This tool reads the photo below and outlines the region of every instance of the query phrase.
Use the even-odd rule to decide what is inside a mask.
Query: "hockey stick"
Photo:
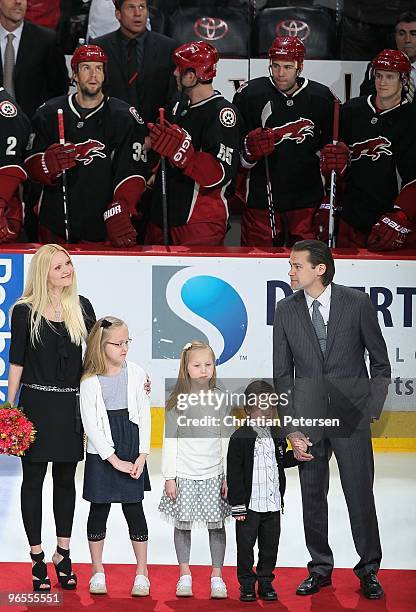
[[[64,216],[65,236],[66,242],[70,244],[70,230],[68,210],[68,190],[66,172],[64,169],[62,172],[62,187],[63,209]],[[65,144],[64,127],[63,115],[63,111],[60,107],[57,111],[58,122],[59,138],[59,142],[62,146]]]
[[[168,246],[169,244],[168,212],[167,201],[167,194],[166,171],[166,160],[164,156],[161,156],[161,174],[162,196],[162,205],[163,227],[163,238],[164,246]],[[163,126],[165,118],[165,108],[159,108],[159,117],[160,125]]]
[[[329,216],[328,239],[328,247],[335,247],[335,238],[334,234],[335,220],[335,210],[336,188],[336,174],[335,170],[332,170],[331,175],[330,187]],[[332,144],[335,145],[338,143],[339,135],[340,100],[334,94],[334,106],[333,129],[333,139]]]
[[[267,155],[264,159],[266,179],[266,188],[269,216],[271,231],[272,242],[273,246],[277,246],[277,234],[275,220],[275,209],[273,200],[272,187],[270,178],[270,174],[269,161]],[[265,105],[262,111],[261,116],[261,120],[262,128],[264,129],[266,125],[267,119],[271,116],[272,112],[272,104],[269,100]]]

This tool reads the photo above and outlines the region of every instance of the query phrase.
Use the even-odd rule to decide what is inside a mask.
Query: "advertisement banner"
[[[128,357],[144,367],[152,378],[152,406],[163,406],[165,401],[165,379],[177,377],[180,354],[184,345],[193,340],[201,340],[211,345],[217,358],[219,379],[239,379],[270,378],[272,374],[272,327],[276,302],[292,292],[288,279],[288,260],[284,258],[209,257],[92,255],[77,254],[72,257],[77,271],[79,293],[89,298],[98,316],[115,315],[126,321],[133,341]],[[391,411],[415,411],[416,378],[415,374],[416,354],[414,331],[416,308],[415,262],[410,260],[373,260],[339,259],[336,263],[336,282],[367,292],[378,312],[378,319],[387,345],[392,367],[392,381],[385,409]],[[3,254],[0,260],[0,401],[6,401],[6,394],[10,337],[9,308],[21,294],[31,255]]]
[[[11,306],[22,293],[24,280],[24,256],[20,254],[1,254],[0,257],[0,403],[7,401],[7,384],[9,365],[10,327],[9,311]]]
[[[211,345],[217,358],[219,378],[234,379],[270,378],[272,374],[272,327],[276,302],[292,292],[288,279],[288,262],[287,258],[199,257],[161,256],[73,255],[78,278],[79,293],[88,297],[94,306],[97,316],[114,315],[126,321],[133,342],[128,357],[144,367],[152,378],[152,405],[164,406],[165,379],[177,377],[181,350],[188,341],[201,340]],[[336,263],[336,282],[367,292],[378,312],[378,318],[388,349],[394,379],[385,408],[394,411],[415,411],[415,366],[416,362],[414,328],[416,313],[415,261],[338,259]],[[18,264],[20,256],[6,256],[3,277],[7,279],[6,268],[13,266],[13,279],[3,286],[7,288],[7,307],[5,299],[2,307],[5,313],[13,300],[21,291],[23,277]],[[30,255],[25,255],[25,264],[29,263]],[[7,350],[2,355],[5,364]]]

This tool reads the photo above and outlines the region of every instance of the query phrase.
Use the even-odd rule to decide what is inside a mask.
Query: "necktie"
[[[408,85],[408,90],[406,94],[406,98],[410,104],[411,103],[412,103],[414,98],[415,92],[415,83],[412,77],[410,77]]]
[[[144,38],[142,35],[140,38],[136,39],[136,59],[138,68],[139,76],[143,74],[144,49]]]
[[[320,303],[318,300],[314,300],[312,306],[313,306],[312,317],[312,322],[322,353],[325,354],[326,346],[326,330],[323,318],[321,313],[319,309]]]
[[[137,46],[136,39],[135,38],[129,40],[127,47],[127,58],[128,76],[128,80],[129,86],[135,85],[135,80],[137,79],[138,73],[136,46]]]
[[[135,107],[137,107],[137,82],[138,74],[137,53],[136,49],[137,45],[135,38],[129,40],[127,47],[127,68],[128,80],[129,102]]]
[[[12,33],[7,34],[7,42],[4,55],[3,62],[3,84],[4,88],[11,96],[15,97],[14,86],[14,82],[13,77],[15,65],[15,54],[13,44],[13,40],[16,36]]]

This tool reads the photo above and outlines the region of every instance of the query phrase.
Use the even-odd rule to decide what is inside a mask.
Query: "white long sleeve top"
[[[101,390],[101,386],[97,376],[93,376],[82,381],[80,387],[80,402],[81,416],[85,432],[87,436],[87,452],[99,455],[104,461],[114,453],[114,443],[112,438],[110,425]],[[151,421],[150,406],[150,399],[144,389],[146,374],[142,368],[133,362],[127,362],[127,370],[128,380],[127,387],[129,420],[136,424],[140,430],[139,441],[139,453],[149,454],[150,450]]]
[[[224,411],[216,411],[206,406],[189,406],[185,411],[174,409],[165,412],[165,423],[162,453],[162,462],[161,469],[163,477],[167,480],[179,477],[197,480],[204,480],[226,473],[227,455],[229,439],[233,429],[223,425]],[[193,419],[193,425],[184,424],[184,419]]]

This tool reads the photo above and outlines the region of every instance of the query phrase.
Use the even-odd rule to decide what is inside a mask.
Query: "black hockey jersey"
[[[0,91],[0,198],[7,202],[11,197],[20,183],[27,178],[26,170],[23,164],[24,155],[30,132],[30,122],[19,106],[15,103],[7,92],[1,86]]]
[[[166,162],[168,212],[169,226],[180,226],[185,225],[194,211],[201,207],[214,203],[219,203],[226,208],[225,190],[237,171],[239,160],[239,155],[241,136],[241,125],[235,107],[225,99],[219,92],[215,92],[213,96],[198,103],[192,104],[182,109],[178,107],[178,102],[174,103],[167,119],[183,128],[190,134],[195,152],[204,152],[209,154],[218,161],[222,170],[220,179],[217,175],[212,181],[207,173],[202,184],[198,182],[181,170]],[[151,221],[162,228],[162,203],[161,172],[159,171],[156,177],[152,201]]]
[[[416,179],[416,164],[415,160],[416,140],[416,106],[405,101],[396,107],[378,113],[370,96],[363,96],[351,100],[343,106],[341,114],[341,129],[340,138],[349,146],[351,153],[351,161],[346,177],[345,193],[342,198],[342,217],[353,227],[367,233],[377,221],[382,214],[393,210],[395,200],[400,190],[398,176],[403,186]]]
[[[138,180],[143,181],[148,177],[146,155],[143,151],[145,128],[143,121],[134,107],[116,98],[107,98],[87,115],[82,117],[74,100],[75,94],[52,99],[39,107],[33,119],[33,142],[28,150],[27,165],[32,178],[40,180],[35,171],[40,156],[51,144],[59,142],[57,113],[58,108],[63,108],[65,141],[75,143],[77,150],[77,165],[66,172],[68,187],[69,217],[72,242],[84,241],[102,241],[106,239],[106,234],[103,213],[115,197],[123,197],[134,205],[134,194]],[[52,183],[44,185],[40,205],[39,219],[41,224],[58,235],[65,237],[61,178]]]
[[[233,101],[241,113],[244,122],[245,134],[262,126],[262,113],[266,105],[270,102],[272,112],[265,125],[275,130],[275,151],[268,157],[275,209],[283,211],[317,206],[321,201],[324,194],[322,178],[320,173],[318,151],[326,144],[332,140],[332,125],[334,97],[328,87],[305,78],[299,78],[299,88],[290,96],[280,91],[275,85],[271,77],[260,77],[242,85],[235,95]],[[248,171],[246,200],[248,207],[258,209],[267,209],[265,162],[263,158]]]

